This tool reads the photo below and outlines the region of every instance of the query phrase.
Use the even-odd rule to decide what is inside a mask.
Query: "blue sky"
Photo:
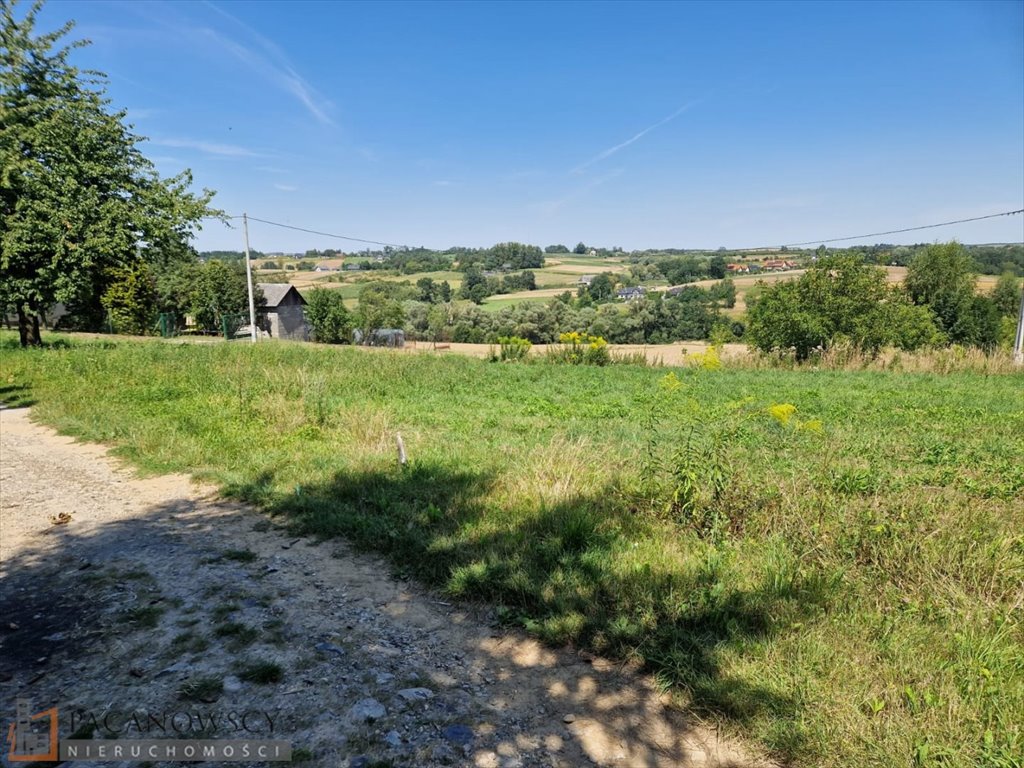
[[[191,167],[197,185],[218,190],[215,204],[227,211],[374,240],[431,247],[486,246],[504,240],[625,247],[754,247],[874,232],[1024,208],[1024,2],[775,3],[489,3],[53,2],[45,7],[39,26],[47,30],[72,17],[93,45],[76,53],[76,63],[108,73],[110,98],[149,141],[144,150],[166,176]],[[1023,215],[873,240],[917,242],[956,237],[966,242],[1024,241]],[[252,247],[265,251],[360,246],[253,224]],[[198,249],[241,248],[241,233],[213,223],[197,236]]]

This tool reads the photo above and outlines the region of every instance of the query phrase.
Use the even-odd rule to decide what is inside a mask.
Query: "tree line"
[[[760,296],[748,301],[747,341],[765,352],[792,353],[799,360],[842,343],[873,354],[888,346],[908,350],[953,344],[991,349],[1011,339],[1021,296],[1017,277],[1008,271],[1001,276],[991,296],[976,294],[976,263],[967,248],[955,241],[923,247],[910,261],[903,285],[888,284],[887,273],[856,252],[825,256],[815,263],[797,280],[766,287]]]
[[[490,313],[475,305],[450,301],[451,294],[426,277],[415,284],[380,281],[363,286],[354,312],[347,309],[340,293],[321,287],[308,292],[306,314],[317,340],[332,343],[349,343],[358,328],[366,339],[377,329],[402,328],[409,339],[473,343],[497,343],[498,338],[515,336],[536,343],[555,343],[562,334],[575,332],[601,337],[611,343],[634,344],[709,339],[733,340],[742,337],[744,327],[721,312],[735,301],[735,288],[729,282],[709,289],[689,286],[673,294],[656,293],[628,303],[595,300],[583,290],[575,296],[569,291],[545,303],[521,303]]]

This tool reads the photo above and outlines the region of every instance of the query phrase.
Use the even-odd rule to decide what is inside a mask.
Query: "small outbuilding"
[[[287,283],[263,283],[258,285],[265,298],[265,302],[259,309],[260,320],[259,325],[271,338],[302,341],[308,341],[310,336],[308,326],[304,314],[304,307],[306,302],[295,287]]]
[[[372,330],[368,336],[364,336],[363,329],[355,329],[353,333],[353,340],[356,345],[360,345],[386,347],[404,347],[405,343],[404,329],[381,328]]]

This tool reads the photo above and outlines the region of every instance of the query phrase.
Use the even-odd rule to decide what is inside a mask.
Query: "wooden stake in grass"
[[[404,467],[406,465],[407,459],[403,440],[400,433],[396,433],[396,438],[398,454],[398,459],[400,466]]]

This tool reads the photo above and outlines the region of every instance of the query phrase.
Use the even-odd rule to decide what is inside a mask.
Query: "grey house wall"
[[[281,305],[272,309],[264,310],[271,338],[305,341],[309,341],[309,332],[301,303],[294,305]]]

